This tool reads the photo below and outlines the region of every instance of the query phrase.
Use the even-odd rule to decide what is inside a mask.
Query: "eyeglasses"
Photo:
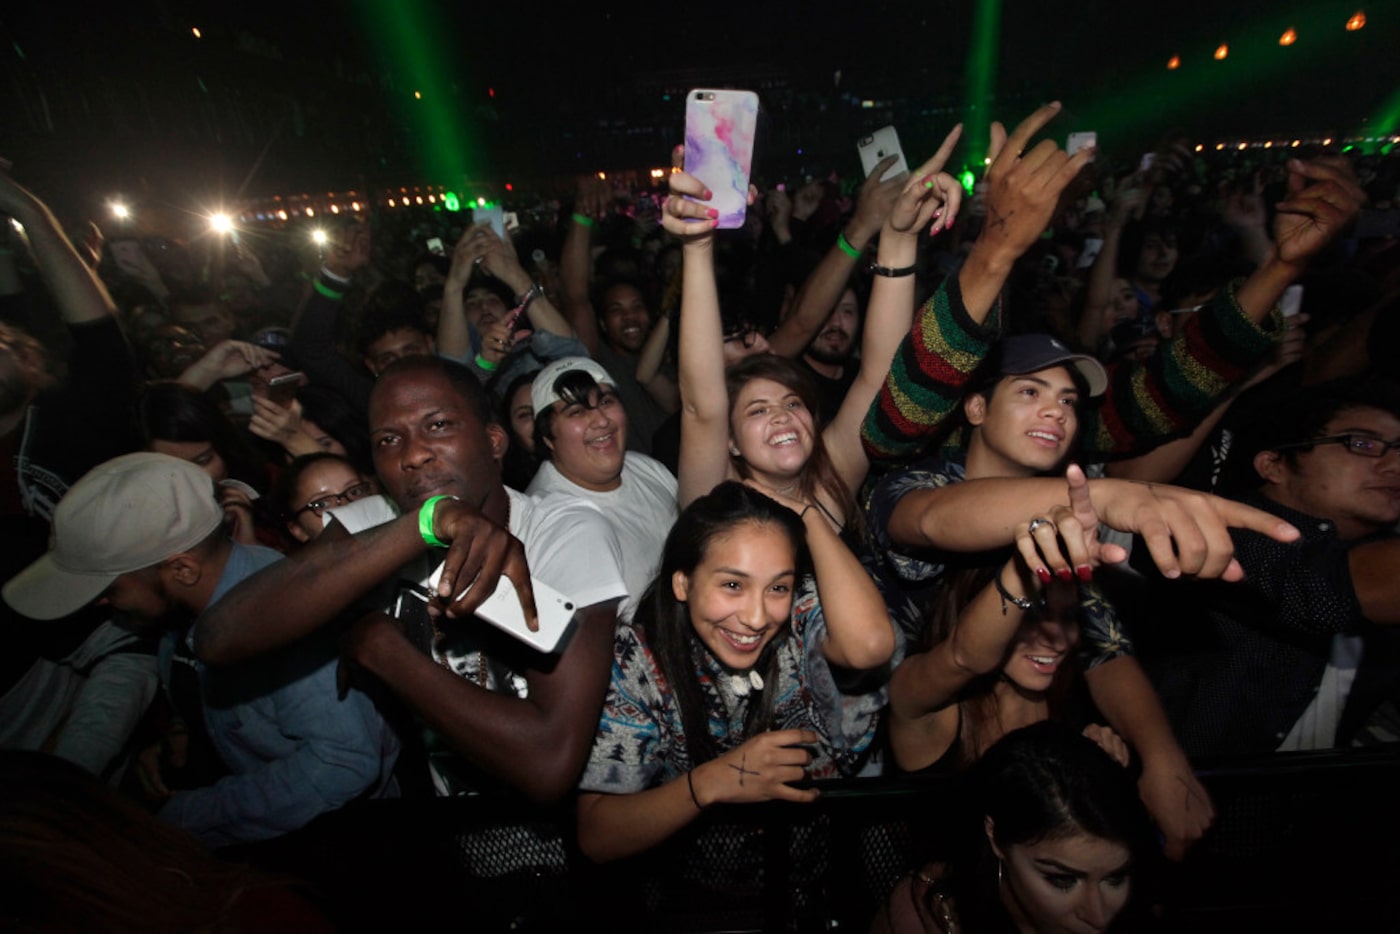
[[[1388,441],[1378,438],[1362,435],[1343,434],[1282,445],[1275,448],[1277,451],[1308,448],[1324,444],[1342,444],[1348,452],[1363,457],[1377,459],[1381,458],[1391,451],[1400,451],[1400,440]]]
[[[754,346],[758,337],[758,329],[750,325],[742,328],[724,336],[722,342],[727,343],[737,341],[741,341],[744,348],[749,349]]]
[[[368,481],[361,481],[338,493],[330,493],[319,499],[309,502],[294,513],[294,517],[309,511],[320,517],[324,514],[325,510],[346,504],[357,500],[373,493],[374,487],[373,483]]]

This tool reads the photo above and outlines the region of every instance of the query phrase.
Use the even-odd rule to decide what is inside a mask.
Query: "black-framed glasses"
[[[1342,434],[1282,445],[1273,449],[1278,451],[1309,448],[1324,444],[1343,444],[1347,451],[1358,456],[1376,459],[1381,458],[1391,451],[1400,451],[1400,440],[1391,441],[1364,435]]]
[[[325,510],[353,502],[374,492],[374,484],[369,481],[360,481],[338,493],[330,493],[316,500],[309,502],[294,513],[294,517],[309,511],[320,517],[324,514]]]

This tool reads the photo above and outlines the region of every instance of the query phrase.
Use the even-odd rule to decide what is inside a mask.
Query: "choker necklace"
[[[769,488],[774,493],[780,495],[787,495],[798,489],[799,483],[796,481],[784,487],[776,488]]]
[[[744,674],[732,674],[727,676],[730,688],[737,697],[746,697],[751,691],[761,691],[764,687],[764,680],[756,670],[751,670]]]

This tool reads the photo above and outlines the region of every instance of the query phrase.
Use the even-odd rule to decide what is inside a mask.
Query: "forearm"
[[[422,654],[394,629],[380,626],[374,644],[360,657],[361,663],[399,695],[433,729],[476,766],[514,786],[536,801],[547,803],[559,799],[575,786],[591,746],[608,683],[615,609],[612,603],[586,608],[567,649],[549,674],[527,671],[528,695],[524,699],[483,689]]]
[[[595,862],[605,862],[631,856],[649,849],[665,841],[695,820],[702,813],[691,798],[689,781],[685,775],[660,786],[629,794],[581,793],[578,803],[578,840],[581,851]]]
[[[840,299],[842,293],[856,268],[859,254],[871,239],[870,235],[856,229],[854,225],[848,225],[844,233],[851,246],[857,251],[857,257],[852,257],[837,244],[831,247],[803,283],[795,298],[792,312],[768,338],[770,349],[779,356],[796,357],[807,347]]]
[[[964,304],[958,280],[950,279],[921,307],[910,331],[901,341],[879,394],[867,413],[862,428],[862,442],[870,461],[896,460],[917,453],[927,438],[939,431],[959,407],[971,377],[999,335],[997,315],[985,324],[973,319]]]
[[[1143,482],[1162,483],[1172,483],[1185,470],[1200,448],[1211,435],[1236,397],[1231,395],[1213,409],[1188,436],[1171,441],[1135,458],[1108,462],[1105,466],[1105,474],[1110,477]]]
[[[670,334],[670,318],[661,315],[653,326],[638,356],[635,375],[639,383],[646,385],[658,376],[665,354],[666,347]]]
[[[682,409],[682,437],[679,468],[679,503],[683,508],[696,498],[707,493],[726,478],[728,471],[728,402],[724,375],[722,327],[710,244],[685,245],[679,344],[679,386]]]
[[[976,479],[910,492],[899,500],[891,516],[888,531],[893,544],[900,547],[929,548],[958,552],[978,552],[1012,545],[1016,526],[1034,516],[1044,514],[1055,505],[1068,504],[1066,485],[1060,477]]]
[[[1108,334],[1106,319],[1111,300],[1113,285],[1117,272],[1121,227],[1110,223],[1105,227],[1102,247],[1090,271],[1085,292],[1084,311],[1078,329],[1078,337],[1082,346],[1091,350],[1096,349]]]
[[[293,642],[339,617],[360,598],[425,549],[415,512],[352,536],[334,527],[307,546],[241,582],[199,618],[194,629],[194,648],[200,659],[210,664],[225,664],[240,661]]]
[[[1282,261],[1271,246],[1265,257],[1258,267],[1236,291],[1235,298],[1240,308],[1248,319],[1257,325],[1261,325],[1268,320],[1282,296],[1285,289],[1300,277],[1306,268]]]
[[[50,292],[63,320],[69,324],[80,324],[116,314],[116,307],[94,270],[85,263],[66,237],[58,221],[44,203],[26,192],[14,206],[13,215],[24,227],[43,281]]]
[[[884,601],[869,574],[832,528],[820,509],[808,506],[804,520],[818,593],[827,628],[827,638],[822,650],[826,659],[835,665],[856,670],[875,668],[889,661],[895,649],[894,631]]]
[[[1109,724],[1134,749],[1146,768],[1177,767],[1186,761],[1185,754],[1177,741],[1158,695],[1135,657],[1121,656],[1086,671],[1084,676],[1092,699]]]
[[[438,354],[460,360],[467,359],[471,352],[470,328],[466,318],[462,289],[449,282],[445,290],[440,312],[436,340],[436,347]]]
[[[591,270],[591,226],[572,221],[561,252],[560,274],[565,306],[565,316],[580,340],[591,354],[596,354],[599,338],[596,316],[589,297]]]

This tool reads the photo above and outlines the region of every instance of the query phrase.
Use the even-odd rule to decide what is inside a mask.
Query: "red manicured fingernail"
[[[1080,580],[1087,582],[1093,580],[1093,570],[1091,566],[1085,565],[1076,566],[1076,572]]]
[[[1074,575],[1069,568],[1062,568],[1057,569],[1056,573],[1062,581],[1069,582],[1074,579]]]
[[[711,190],[706,189],[703,196],[703,200],[709,200],[713,198],[713,194]]]
[[[1052,580],[1052,576],[1046,568],[1042,567],[1039,567],[1034,570],[1036,575],[1043,583],[1049,584]]]
[[[706,212],[709,217],[714,218],[718,218],[719,214],[718,210],[714,208],[708,208]]]

